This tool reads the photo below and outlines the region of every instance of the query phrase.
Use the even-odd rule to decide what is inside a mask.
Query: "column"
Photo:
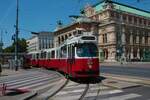
[[[127,14],[126,19],[127,17],[127,23],[129,23],[129,16]]]
[[[130,58],[131,59],[133,59],[133,48],[131,46]]]
[[[130,53],[129,48],[127,48],[127,52],[126,53],[127,57],[127,61],[131,60],[130,59]]]
[[[133,44],[133,35],[131,33],[130,38],[130,44]]]
[[[145,59],[145,47],[143,50],[143,54],[142,52],[143,56],[142,54],[143,59]]]
[[[142,40],[142,44],[145,44],[145,37],[143,35]]]
[[[125,45],[125,33],[123,31],[121,39],[122,41],[122,45]]]
[[[137,31],[136,42],[137,43],[139,43],[139,31]]]
[[[137,52],[137,58],[140,59],[140,51],[138,47]]]

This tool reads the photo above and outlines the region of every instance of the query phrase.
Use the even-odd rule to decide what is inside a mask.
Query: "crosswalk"
[[[21,89],[28,89],[34,91],[38,91],[39,94],[38,95],[35,100],[41,100],[44,96],[48,96],[51,91],[56,84],[63,84],[62,80],[64,79],[54,72],[51,72],[47,73],[46,71],[38,70],[31,70],[29,71],[25,71],[22,73],[16,75],[8,76],[0,78],[0,83],[4,83],[6,84],[8,89],[18,88]],[[141,97],[143,96],[137,93],[127,92],[121,89],[118,89],[103,85],[102,83],[98,84],[90,84],[90,86],[87,93],[84,98],[84,100],[126,100],[130,99],[132,100],[136,100]],[[69,82],[61,91],[60,91],[54,96],[51,98],[49,99],[52,100],[78,100],[82,94],[86,86],[85,84],[81,84],[70,81]],[[101,91],[98,93],[99,89]]]
[[[46,73],[38,70],[38,71],[33,70],[35,71],[30,70],[32,71],[25,71],[22,73],[16,75],[8,76],[0,78],[0,83],[2,83],[6,84],[7,87],[5,88],[7,89],[6,93],[9,92],[13,92],[10,90],[21,89],[19,90],[27,89],[33,91],[37,91],[48,88],[49,87],[55,84],[51,84],[58,81],[63,77],[61,77],[57,74],[53,72],[49,73]]]
[[[102,84],[99,85],[95,84],[91,84],[89,89],[87,93],[84,98],[84,100],[126,100],[131,99],[133,100],[139,97],[141,97],[141,95],[134,93],[124,93],[124,91],[120,89],[113,88],[111,87],[105,86]],[[56,100],[78,100],[82,94],[84,90],[86,85],[82,84],[74,83],[75,82],[70,82],[67,86],[62,89],[64,90],[62,90],[51,99]],[[98,95],[97,93],[99,89],[100,89],[100,91]]]

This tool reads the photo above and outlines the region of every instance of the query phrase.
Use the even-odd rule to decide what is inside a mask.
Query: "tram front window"
[[[98,57],[98,50],[95,44],[93,43],[84,43],[82,44],[78,44],[77,49],[77,56],[82,57]]]

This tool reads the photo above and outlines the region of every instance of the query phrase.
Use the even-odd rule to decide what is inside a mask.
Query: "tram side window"
[[[62,58],[66,58],[67,56],[67,46],[63,46],[62,48],[61,46],[60,54],[61,59]]]
[[[42,52],[41,54],[41,58],[46,58],[46,52]]]
[[[51,53],[49,51],[47,54],[47,58],[50,59],[51,57]]]
[[[43,58],[46,58],[46,52],[43,53]]]
[[[52,51],[51,54],[51,58],[55,58],[55,51]]]
[[[32,54],[32,58],[34,61],[35,57],[35,54]]]
[[[43,56],[43,53],[41,51],[41,55],[40,57],[42,60]]]
[[[68,57],[70,58],[74,58],[75,56],[75,50],[74,46],[70,45],[68,48]]]
[[[39,54],[37,53],[36,55],[36,59],[39,59]]]

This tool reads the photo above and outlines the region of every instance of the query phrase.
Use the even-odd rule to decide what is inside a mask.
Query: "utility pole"
[[[1,30],[1,34],[0,45],[0,53],[2,53],[3,41],[2,37],[3,35],[3,30]]]
[[[16,14],[16,22],[15,29],[16,27],[15,36],[15,71],[18,71],[18,37],[19,32],[18,28],[19,30],[18,25],[19,11],[19,0],[17,0]]]

